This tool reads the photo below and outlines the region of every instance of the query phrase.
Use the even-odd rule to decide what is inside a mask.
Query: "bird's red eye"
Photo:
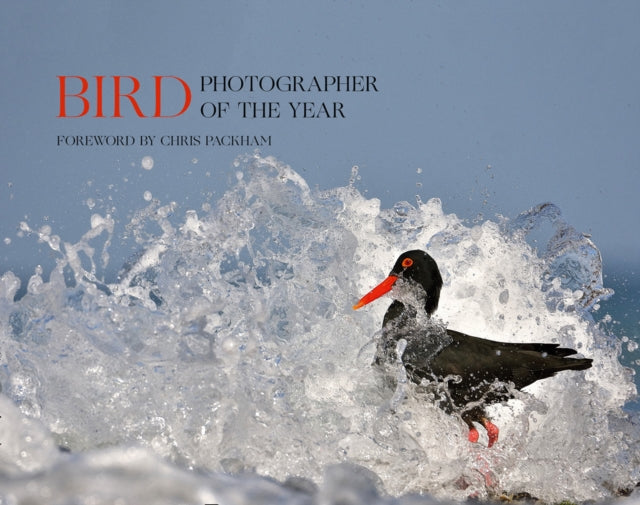
[[[413,265],[413,260],[410,258],[405,258],[402,262],[402,267],[407,268]]]

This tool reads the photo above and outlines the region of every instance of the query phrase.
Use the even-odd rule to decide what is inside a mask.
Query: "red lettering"
[[[96,113],[95,118],[104,117],[103,112],[102,104],[103,90],[102,85],[104,76],[95,76],[96,82]]]
[[[155,84],[155,95],[156,99],[155,104],[155,112],[153,117],[158,117],[169,118],[176,117],[184,113],[190,105],[192,96],[190,88],[184,80],[176,76],[154,76]],[[183,87],[185,94],[185,100],[182,108],[177,114],[163,116],[161,112],[161,92],[162,86],[161,82],[163,78],[176,79]]]
[[[139,117],[145,117],[136,100],[133,96],[140,88],[140,83],[135,77],[129,76],[113,76],[114,82],[114,113],[112,117],[122,117],[120,110],[120,98],[128,98],[138,116]],[[120,82],[122,78],[130,79],[133,83],[133,89],[128,93],[122,94],[120,90]]]
[[[115,75],[110,77],[113,81],[112,89],[105,81],[109,78],[103,75],[95,75],[95,102],[92,106],[91,100],[85,96],[89,88],[89,79],[81,76],[57,76],[59,83],[59,113],[57,117],[81,117],[87,115],[92,107],[95,106],[95,118],[102,118],[106,117],[104,113],[105,96],[108,102],[111,94],[113,92],[113,113],[111,117],[118,118],[123,117],[123,99],[128,100],[137,116],[142,118],[147,117],[170,118],[182,115],[190,106],[192,99],[192,93],[188,84],[178,76],[154,76],[155,110],[152,116],[144,114],[135,96],[140,90],[141,86],[140,82],[136,77]],[[162,115],[162,87],[168,80],[174,80],[181,86],[184,93],[184,100],[179,111],[173,114]],[[74,98],[81,101],[82,108],[81,112],[74,115],[68,113],[68,103]],[[80,81],[80,91],[74,93],[67,91],[73,79]],[[122,89],[128,87],[127,79],[130,83],[130,91],[124,93]]]
[[[82,95],[88,90],[88,82],[84,77],[78,76],[57,76],[60,82],[59,107],[59,115],[56,117],[80,117],[85,115],[89,111],[90,105],[89,100]],[[83,108],[81,113],[76,115],[68,116],[66,112],[66,101],[67,97],[75,97],[81,100],[83,104]],[[78,79],[82,82],[81,90],[77,93],[66,94],[66,82],[67,78],[72,79]]]

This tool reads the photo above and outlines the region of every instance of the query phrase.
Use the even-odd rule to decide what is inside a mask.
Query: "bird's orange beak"
[[[390,291],[394,283],[397,281],[398,277],[394,275],[389,275],[387,278],[375,287],[360,299],[358,303],[353,306],[353,309],[356,310],[369,303]]]

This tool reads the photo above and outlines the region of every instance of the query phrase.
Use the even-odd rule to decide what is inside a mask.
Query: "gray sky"
[[[0,136],[0,273],[9,269],[30,271],[44,259],[33,241],[16,238],[17,224],[26,217],[33,228],[47,223],[66,241],[76,240],[87,229],[91,212],[83,203],[88,197],[97,200],[95,211],[112,205],[122,223],[131,212],[144,206],[143,191],[148,190],[163,201],[176,200],[184,210],[221,195],[232,172],[232,159],[251,148],[212,146],[89,148],[56,146],[57,135],[271,135],[272,146],[261,151],[276,156],[302,174],[311,186],[329,188],[347,184],[353,164],[360,166],[359,188],[389,207],[396,201],[441,197],[445,212],[472,219],[478,212],[511,216],[547,200],[561,207],[566,220],[581,231],[591,233],[608,263],[639,263],[640,174],[640,3],[633,1],[604,1],[374,2],[168,2],[39,1],[3,2],[0,12],[0,70],[2,79]],[[152,75],[175,75],[185,80],[193,92],[191,108],[177,118],[138,118],[123,104],[124,118],[59,118],[58,75],[133,75],[141,81],[140,102],[145,110],[153,110]],[[304,75],[374,75],[378,93],[201,93],[198,83],[201,75]],[[235,110],[222,119],[202,118],[198,106],[208,100],[281,102],[281,118],[243,119]],[[293,119],[284,104],[301,100],[344,103],[345,119]],[[170,85],[166,90],[167,109],[182,98]],[[153,171],[141,170],[140,161],[145,154],[155,159]],[[107,85],[105,98],[105,116],[112,112]],[[95,94],[93,80],[87,96]]]

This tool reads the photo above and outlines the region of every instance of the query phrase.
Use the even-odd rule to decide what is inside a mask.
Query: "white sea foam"
[[[112,217],[95,214],[86,235],[75,244],[57,241],[49,228],[34,234],[59,256],[47,281],[41,269],[30,279],[26,296],[14,302],[19,280],[11,271],[0,276],[0,415],[0,499],[4,503],[32,503],[48,493],[46,501],[64,503],[110,503],[120,496],[129,502],[182,503],[387,503],[400,495],[399,503],[429,503],[434,499],[460,499],[524,492],[548,501],[606,499],[640,481],[639,429],[621,407],[636,394],[630,373],[617,363],[622,341],[603,332],[588,313],[593,304],[610,294],[603,286],[599,253],[591,241],[564,223],[554,205],[542,205],[514,219],[470,225],[443,211],[439,199],[381,210],[379,200],[363,197],[352,184],[327,191],[313,191],[298,173],[275,159],[253,156],[236,162],[236,184],[205,212],[187,211],[179,227],[169,221],[177,205],[153,202],[135,214],[125,230],[141,247],[114,283],[101,278],[116,228]],[[405,384],[404,400],[382,386],[370,364],[375,347],[371,344],[387,305],[383,299],[355,313],[350,306],[366,291],[385,277],[402,250],[426,248],[439,264],[445,281],[438,316],[453,329],[503,341],[558,342],[594,359],[594,366],[586,372],[567,372],[529,387],[518,399],[492,409],[493,420],[501,427],[501,440],[491,449],[467,442],[465,425],[415,394],[410,384]],[[525,237],[544,222],[556,230],[546,249],[532,250]],[[158,224],[158,234],[148,234],[148,223]]]

